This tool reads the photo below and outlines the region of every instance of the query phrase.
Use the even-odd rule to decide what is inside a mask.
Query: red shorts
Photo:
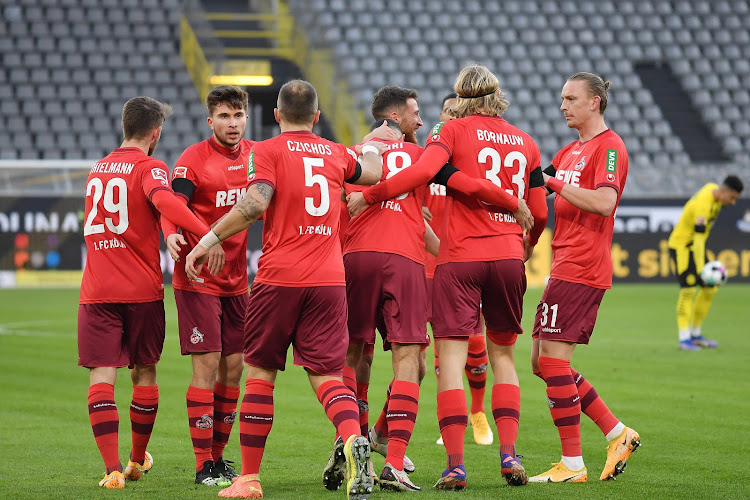
[[[595,325],[598,310],[606,289],[595,288],[585,285],[551,278],[548,283],[538,306],[533,329],[533,337],[548,340],[571,342],[578,344],[588,344]]]
[[[90,368],[97,367],[122,367],[127,366],[131,368],[135,365],[154,365],[159,361],[163,348],[165,336],[165,313],[163,300],[143,303],[99,303],[79,304],[78,317],[78,335],[79,365]]]
[[[392,344],[419,344],[426,345],[429,341],[426,331],[427,290],[424,266],[400,255],[378,252],[354,252],[344,256],[344,264],[346,272],[349,338],[349,343],[374,343],[376,327],[385,342]]]
[[[428,322],[433,323],[432,314],[433,288],[434,283],[433,282],[434,278],[427,278],[428,304]],[[474,334],[479,335],[483,334],[483,325],[480,318],[480,320],[475,330]],[[481,316],[481,303],[479,309],[479,313]]]
[[[244,342],[244,328],[245,314],[249,297],[247,293],[235,296],[218,296],[186,290],[174,289],[175,300],[178,313],[178,325],[181,353],[185,355],[194,353],[219,352],[226,354],[230,354],[243,352]]]
[[[523,298],[526,288],[525,267],[523,261],[515,259],[493,261],[475,262],[452,262],[438,265],[435,272],[433,294],[433,309],[435,313],[432,324],[434,338],[467,337],[481,331],[480,306],[488,331],[522,333],[521,321],[523,309]]]
[[[342,376],[348,344],[346,292],[345,286],[287,287],[254,283],[252,287],[245,320],[244,361],[253,366],[268,369],[284,370],[289,344],[293,346],[294,365],[307,368],[321,375]]]

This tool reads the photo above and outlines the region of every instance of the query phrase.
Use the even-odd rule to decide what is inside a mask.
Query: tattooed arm
[[[190,252],[186,259],[186,273],[191,280],[200,281],[199,275],[203,264],[206,260],[209,249],[214,245],[241,231],[246,229],[259,218],[268,207],[275,190],[270,184],[260,181],[251,185],[247,190],[245,197],[238,203],[217,223],[213,227]]]

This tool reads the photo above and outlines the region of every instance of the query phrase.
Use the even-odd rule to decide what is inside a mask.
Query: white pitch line
[[[45,326],[54,324],[54,322],[47,320],[42,321],[18,322],[0,324],[0,335],[32,337],[64,337],[73,338],[78,335],[74,332],[66,332],[44,331],[22,328],[21,327]]]

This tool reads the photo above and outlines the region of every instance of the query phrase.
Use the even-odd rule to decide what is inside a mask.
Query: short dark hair
[[[383,121],[385,121],[388,127],[398,132],[399,133],[403,133],[397,121],[387,118],[384,119],[376,120],[371,127],[369,131],[372,131],[379,127],[383,125]]]
[[[241,109],[248,110],[249,94],[244,90],[236,86],[226,85],[220,85],[212,89],[206,96],[206,105],[209,115],[212,115],[216,107],[222,104],[226,104],[235,109]]]
[[[446,101],[450,99],[455,99],[459,96],[454,92],[450,92],[448,95],[444,96],[441,102],[441,110],[445,103]]]
[[[173,111],[171,106],[146,96],[138,96],[127,101],[123,107],[122,118],[122,127],[125,140],[136,139],[143,139],[152,131],[158,127],[162,126],[167,117],[171,115]]]
[[[318,100],[316,91],[312,84],[304,80],[296,79],[284,84],[280,89],[277,101],[277,106],[280,114],[286,122],[296,124],[306,124],[312,122],[318,109]]]
[[[406,105],[406,101],[410,98],[417,99],[418,94],[415,89],[405,88],[393,85],[381,87],[374,95],[371,110],[372,115],[376,120],[384,118],[394,110],[402,108]]]
[[[742,189],[743,191],[744,186],[742,182],[738,176],[732,175],[728,175],[721,184],[734,191],[741,195]]]

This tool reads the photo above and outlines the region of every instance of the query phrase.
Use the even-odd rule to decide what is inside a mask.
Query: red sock
[[[417,383],[400,380],[394,380],[392,388],[387,416],[389,431],[389,438],[386,461],[399,470],[403,470],[404,455],[414,428],[418,409],[419,387]]]
[[[386,400],[378,419],[373,428],[374,431],[378,437],[385,439],[389,438],[389,432],[387,418],[387,411],[390,399],[391,391],[392,391],[393,379],[388,387],[386,396]]]
[[[520,409],[520,390],[519,386],[511,384],[495,384],[492,388],[492,409],[493,415],[498,431],[498,440],[500,444],[500,453],[515,456],[515,445],[518,433]]]
[[[240,421],[239,425],[242,466],[242,475],[259,473],[261,463],[267,438],[272,428],[274,412],[274,403],[273,398],[274,384],[263,380],[247,378],[245,392],[240,408]]]
[[[133,391],[130,409],[131,430],[132,438],[132,447],[130,455],[130,460],[142,464],[145,458],[145,454],[152,432],[158,409],[159,395],[158,385],[151,386],[133,386]]]
[[[565,360],[539,356],[539,366],[547,386],[547,394],[549,402],[551,415],[560,435],[563,456],[573,457],[582,456],[580,430],[580,417],[581,407],[577,389],[571,373],[570,362]]]
[[[469,384],[471,395],[471,414],[475,413],[484,412],[484,399],[486,387],[488,355],[487,354],[484,335],[477,335],[469,337],[468,345],[468,353],[467,362],[465,366],[465,371]]]
[[[213,428],[214,412],[213,404],[214,402],[214,394],[212,389],[200,389],[189,385],[186,395],[186,404],[191,438],[196,459],[196,471],[200,471],[206,461],[212,461]]]
[[[357,390],[356,394],[359,410],[359,421],[361,434],[366,436],[369,428],[369,408],[368,397],[369,383],[363,383],[357,382],[356,386]]]
[[[212,447],[212,456],[215,463],[223,456],[224,450],[229,439],[233,425],[236,419],[237,405],[240,392],[240,387],[226,386],[217,382],[214,388],[214,423]]]
[[[585,413],[590,419],[596,423],[605,436],[616,426],[619,421],[608,408],[591,384],[579,373],[576,370],[571,368],[571,372],[575,382],[580,397],[581,411]]]
[[[114,398],[114,386],[106,383],[98,383],[90,386],[88,393],[88,407],[90,422],[95,440],[105,465],[107,474],[115,470],[123,472],[122,466],[119,459],[118,448],[119,415]]]
[[[318,390],[316,395],[323,406],[328,417],[336,428],[338,433],[345,442],[353,435],[359,435],[359,420],[357,404],[353,392],[346,387],[343,383],[337,380],[329,380],[321,385]]]
[[[441,435],[443,439],[447,454],[447,468],[451,470],[464,462],[464,437],[467,425],[468,416],[465,395],[464,391],[460,389],[455,389],[437,393],[437,414]]]
[[[346,387],[351,390],[351,391],[355,396],[357,392],[356,372],[354,368],[349,366],[345,365],[343,371],[343,382]],[[340,436],[336,428],[336,438],[337,440]],[[359,406],[358,411],[359,413]]]

